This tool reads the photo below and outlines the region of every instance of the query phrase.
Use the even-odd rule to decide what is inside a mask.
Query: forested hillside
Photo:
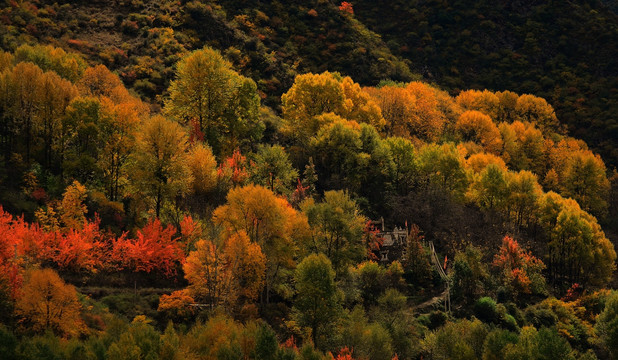
[[[337,71],[350,76],[363,85],[374,85],[383,80],[407,81],[423,77],[455,95],[461,90],[472,89],[502,91],[507,90],[539,96],[548,100],[572,135],[583,139],[615,167],[618,162],[615,140],[618,136],[615,114],[618,110],[615,49],[618,38],[618,18],[612,2],[592,1],[581,2],[545,1],[502,2],[428,1],[396,1],[385,4],[373,1],[356,1],[343,11],[338,4],[326,1],[299,2],[295,1],[251,2],[234,0],[212,1],[124,1],[56,2],[41,0],[37,2],[8,2],[2,11],[0,29],[4,34],[0,45],[6,50],[12,50],[21,43],[42,41],[83,53],[87,58],[104,64],[119,73],[127,86],[136,89],[143,97],[160,102],[158,95],[165,91],[173,73],[172,66],[182,53],[208,45],[220,50],[246,76],[253,78],[270,106],[277,107],[279,97],[291,84],[295,75],[306,72]]]
[[[1,45],[0,58],[0,359],[612,359],[618,357],[618,293],[616,289],[616,253],[611,231],[616,225],[618,175],[598,152],[601,142],[611,151],[611,126],[604,127],[593,147],[579,137],[589,136],[590,106],[563,119],[566,97],[540,97],[520,86],[537,83],[538,70],[529,64],[495,77],[523,79],[512,88],[485,85],[476,74],[494,71],[491,66],[460,57],[461,77],[444,76],[413,58],[424,59],[440,70],[457,55],[453,49],[438,62],[422,54],[432,46],[405,50],[392,26],[405,17],[409,3],[371,10],[369,3],[208,1],[136,1],[46,3],[9,1],[0,12]],[[608,47],[595,55],[574,49],[573,58],[590,58],[609,80],[615,53]],[[419,19],[442,8],[454,12],[453,25],[477,11],[441,4],[418,3]],[[573,76],[600,91],[612,92],[586,71]],[[555,10],[558,5],[533,3],[525,11]],[[446,36],[435,27],[422,38]],[[476,46],[454,37],[462,48],[472,49]],[[503,3],[495,4],[496,16],[504,16]],[[403,26],[397,35],[409,40],[410,33]],[[569,77],[551,73],[552,79],[568,82]]]
[[[383,79],[410,80],[412,76],[407,64],[392,55],[381,39],[348,14],[327,2],[319,2],[309,8],[305,2],[285,2],[199,1],[92,1],[60,2],[43,0],[35,2],[9,2],[1,12],[0,31],[4,33],[0,45],[9,51],[24,43],[50,43],[82,53],[89,60],[104,64],[117,72],[125,83],[146,98],[155,100],[166,90],[173,73],[173,65],[185,52],[200,48],[206,44],[220,50],[244,75],[252,78],[257,82],[263,97],[268,97],[270,106],[276,106],[280,96],[291,84],[296,74],[307,72],[338,71],[351,75],[366,84],[375,84]]]
[[[381,35],[393,53],[411,61],[412,70],[454,92],[469,88],[501,91],[506,90],[537,95],[546,99],[554,106],[559,117],[572,134],[598,149],[606,159],[615,165],[617,161],[618,124],[616,118],[618,111],[618,65],[615,55],[618,42],[618,18],[614,2],[590,1],[479,1],[471,3],[466,1],[394,1],[387,3],[361,0],[354,2],[355,16],[372,30]]]

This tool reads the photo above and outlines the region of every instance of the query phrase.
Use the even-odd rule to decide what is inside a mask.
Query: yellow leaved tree
[[[16,303],[16,313],[21,319],[21,324],[37,332],[43,332],[51,329],[54,333],[64,336],[78,336],[84,326],[80,316],[81,305],[77,297],[77,293],[74,287],[65,283],[53,269],[43,269],[41,270],[32,270],[27,276],[20,295]]]

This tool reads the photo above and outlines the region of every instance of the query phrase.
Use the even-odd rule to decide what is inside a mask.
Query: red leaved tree
[[[234,186],[238,185],[242,185],[247,179],[249,175],[247,171],[247,161],[246,157],[242,155],[239,149],[236,149],[233,153],[231,157],[226,158],[220,165],[218,171],[218,175],[219,179],[229,182]]]
[[[540,272],[545,268],[544,262],[530,254],[530,252],[521,248],[517,241],[509,236],[504,236],[499,252],[494,256],[493,266],[501,270],[500,275],[502,283],[509,292],[515,297],[520,294],[541,293],[545,292],[545,280]]]
[[[350,14],[354,14],[352,3],[344,1],[340,3],[339,10],[344,13]]]
[[[57,232],[54,234],[57,241],[55,249],[51,249],[53,261],[61,268],[70,269],[74,271],[85,270],[90,272],[94,272],[105,267],[108,260],[110,241],[106,240],[106,235],[99,228],[99,222],[98,218],[93,222],[85,222],[82,229],[71,229],[65,234],[61,234]]]
[[[384,240],[384,238],[379,235],[380,231],[370,222],[372,221],[367,221],[363,231],[366,244],[367,254],[367,258],[370,260],[378,261],[379,259],[375,252],[380,250]]]
[[[196,221],[190,216],[185,216],[180,223],[180,228],[181,240],[185,255],[188,255],[189,251],[194,248],[195,243],[198,241],[202,234],[203,229],[200,223]]]
[[[352,353],[353,351],[346,346],[346,347],[341,348],[337,356],[336,357],[331,354],[333,353],[329,353],[330,356],[332,360],[354,360]]]
[[[12,234],[11,228],[12,218],[8,213],[4,212],[0,205],[0,285],[6,284],[12,297],[16,298],[19,289],[22,281],[21,273],[18,264],[16,256],[16,248]]]
[[[85,270],[93,273],[105,267],[108,260],[110,250],[108,246],[111,242],[104,233],[100,230],[98,217],[94,222],[85,221],[80,229],[67,228],[62,230],[57,228],[46,231],[37,224],[29,224],[21,217],[14,218],[0,208],[0,257],[1,261],[10,261],[15,264],[39,262],[37,263],[54,263],[58,268],[79,271]]]
[[[146,272],[159,271],[167,276],[171,276],[176,273],[177,265],[184,261],[184,255],[179,243],[174,239],[175,231],[173,226],[169,225],[164,229],[161,223],[157,218],[149,222],[144,228],[138,231],[135,239],[126,238],[126,234],[117,239],[113,244],[112,255],[112,259],[119,264],[121,269],[129,269],[134,272]]]

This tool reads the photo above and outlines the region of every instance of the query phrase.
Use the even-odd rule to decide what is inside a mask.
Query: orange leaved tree
[[[21,296],[17,299],[16,312],[21,318],[21,324],[37,332],[51,330],[60,335],[67,336],[77,336],[83,326],[80,314],[81,303],[78,301],[76,289],[71,285],[65,284],[55,271],[51,269],[43,269],[41,270],[34,270],[29,273],[22,289]]]
[[[255,301],[263,287],[264,283],[266,267],[266,258],[258,244],[252,243],[244,231],[232,234],[225,240],[222,247],[217,246],[214,242],[207,240],[201,240],[197,242],[195,251],[190,253],[183,266],[185,277],[189,283],[187,294],[198,301],[208,304],[210,308],[222,305],[232,308],[237,304],[241,305],[245,302]],[[179,296],[172,293],[173,297]]]
[[[518,242],[509,236],[504,236],[499,252],[494,257],[493,265],[501,271],[500,276],[503,286],[511,293],[514,298],[520,294],[541,293],[545,292],[545,280],[540,272],[545,268],[544,263],[529,252],[521,248]]]
[[[279,281],[284,269],[294,269],[294,256],[298,248],[298,243],[306,240],[310,234],[307,219],[304,215],[296,211],[285,199],[278,197],[271,191],[261,186],[249,185],[244,187],[238,187],[230,191],[227,196],[227,203],[216,209],[213,215],[213,221],[223,227],[225,237],[244,231],[252,242],[259,244],[267,259],[266,266],[267,267],[265,301],[268,302],[269,292]]]
[[[219,249],[213,242],[206,240],[199,240],[196,245],[196,250],[190,253],[183,266],[185,277],[189,283],[189,294],[195,299],[203,303],[208,304],[211,309],[219,305],[235,301],[235,295],[232,289],[232,281],[230,271],[226,268],[224,259]]]

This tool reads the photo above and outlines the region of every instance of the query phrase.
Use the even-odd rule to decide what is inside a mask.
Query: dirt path
[[[422,303],[415,306],[414,309],[417,311],[427,308],[436,304],[441,301],[444,301],[446,294],[448,290],[444,290],[443,292],[436,296]]]

